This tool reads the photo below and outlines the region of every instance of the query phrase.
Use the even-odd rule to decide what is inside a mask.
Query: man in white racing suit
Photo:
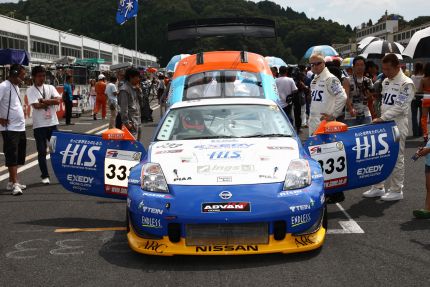
[[[390,188],[387,193],[385,191],[384,182],[374,186],[369,190],[363,193],[363,197],[377,197],[381,196],[381,200],[388,201],[394,201],[403,199],[404,167],[404,159],[405,143],[408,132],[408,115],[411,102],[415,95],[415,87],[412,80],[405,75],[401,70],[399,61],[396,55],[392,54],[387,54],[382,60],[382,67],[383,73],[388,77],[383,81],[382,94],[381,117],[373,120],[375,122],[389,121],[394,120],[398,127],[400,134],[400,146],[397,161],[390,177],[387,181]]]
[[[310,115],[308,123],[309,127],[309,137],[313,134],[321,122],[321,120],[334,120],[343,114],[347,96],[338,78],[329,72],[329,71],[325,66],[324,57],[320,54],[314,54],[310,57],[309,61],[312,71],[315,75],[315,76],[311,83],[311,94],[312,100],[310,110]]]

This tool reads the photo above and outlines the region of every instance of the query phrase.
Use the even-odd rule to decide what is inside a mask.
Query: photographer
[[[349,85],[347,85],[345,90],[347,95],[347,112],[345,116],[345,123],[349,126],[353,126],[372,123],[372,118],[371,113],[368,106],[368,101],[372,96],[373,85],[371,79],[364,76],[366,66],[365,65],[365,59],[360,56],[353,59],[353,75],[349,79]]]

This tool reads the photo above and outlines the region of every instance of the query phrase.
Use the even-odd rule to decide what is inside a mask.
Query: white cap
[[[101,74],[98,76],[98,80],[102,80],[106,78],[105,77],[103,74]]]

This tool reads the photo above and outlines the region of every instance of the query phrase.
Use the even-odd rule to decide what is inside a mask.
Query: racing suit
[[[415,87],[412,80],[409,78],[400,70],[398,74],[394,78],[390,79],[386,78],[382,84],[382,92],[381,119],[384,121],[389,121],[394,120],[398,127],[400,133],[399,152],[396,164],[387,182],[390,187],[390,192],[402,192],[404,179],[404,159],[405,143],[408,132],[408,115],[411,102],[414,98],[415,94]],[[381,189],[384,188],[384,181],[374,186]]]
[[[320,124],[322,113],[328,114],[336,118],[342,115],[345,105],[347,97],[346,93],[337,77],[330,73],[326,67],[322,72],[313,79],[311,83],[311,94],[312,100],[310,110],[310,115],[308,123],[309,129],[309,136],[311,136]]]

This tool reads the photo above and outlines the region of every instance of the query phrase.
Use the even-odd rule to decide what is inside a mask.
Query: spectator
[[[423,133],[424,141],[426,144],[428,140],[428,116],[430,105],[430,63],[426,63],[425,67],[424,68],[424,76],[420,82],[420,86],[418,87],[418,91],[419,93],[423,93],[422,108],[421,124]]]
[[[382,95],[382,84],[386,77],[382,72],[377,78],[373,85],[373,110],[374,108],[375,116],[376,118],[381,116]]]
[[[98,81],[95,86],[96,94],[96,102],[94,110],[93,119],[97,121],[97,115],[101,107],[102,113],[102,119],[105,120],[107,112],[107,108],[106,106],[107,102],[106,91],[106,87],[105,76],[101,73],[98,77]]]
[[[271,67],[271,71],[273,76],[275,79],[278,78],[279,74],[278,72],[278,68],[275,66],[273,67]]]
[[[95,79],[90,79],[90,84],[89,99],[89,103],[92,113],[94,110],[96,99],[96,95],[95,86],[96,82]]]
[[[422,127],[418,118],[421,119],[422,115],[422,106],[421,108],[422,100],[422,91],[419,91],[421,85],[421,81],[424,76],[424,68],[423,64],[419,62],[415,64],[414,70],[414,74],[410,77],[414,83],[414,84],[418,91],[414,98],[411,103],[411,112],[413,136],[417,137],[422,135]]]
[[[61,97],[54,86],[44,84],[46,77],[46,71],[44,67],[40,66],[35,66],[32,70],[33,85],[27,89],[27,95],[29,104],[32,106],[33,110],[32,119],[33,117],[33,128],[34,136],[38,153],[38,161],[41,172],[42,184],[50,184],[50,180],[46,161],[47,149],[47,143],[50,141],[53,131],[57,130],[57,126],[59,123],[56,112],[56,108],[60,103],[60,99]]]
[[[9,180],[6,189],[12,191],[12,195],[22,195],[24,189],[26,189],[26,186],[19,183],[17,175],[18,166],[25,164],[26,150],[26,143],[25,120],[22,102],[20,95],[19,84],[21,84],[25,79],[26,72],[24,66],[13,64],[10,68],[8,80],[5,81],[0,84],[0,131],[2,132],[3,142],[3,150],[5,157],[5,164],[8,168],[9,176]]]
[[[284,111],[292,124],[294,123],[292,115],[293,99],[293,94],[297,92],[298,89],[293,79],[287,76],[287,66],[281,66],[279,70],[279,77],[275,80],[279,95],[279,103],[281,107]]]
[[[414,210],[413,213],[414,216],[419,219],[430,219],[430,141],[428,141],[426,147],[422,148],[419,149],[416,154],[418,157],[425,156],[426,158],[425,169],[426,185],[427,195],[426,193],[425,207],[422,209]]]
[[[359,56],[354,58],[353,63],[353,75],[348,78],[349,84],[346,90],[347,97],[347,113],[345,117],[346,119],[345,123],[346,123],[350,126],[362,125],[363,124],[368,124],[372,122],[371,112],[368,106],[368,99],[372,97],[371,93],[373,86],[371,79],[364,76],[365,70],[365,58]]]
[[[109,84],[106,87],[106,91],[105,91],[108,98],[108,102],[110,111],[111,112],[110,116],[109,125],[109,129],[111,129],[115,127],[116,118],[118,113],[118,102],[117,98],[118,94],[118,90],[116,84],[118,79],[114,76],[112,76],[111,75]]]
[[[320,54],[313,54],[309,61],[315,76],[311,83],[311,90],[312,102],[310,108],[310,115],[308,123],[309,129],[309,137],[313,134],[321,122],[321,120],[333,120],[342,115],[344,109],[347,96],[338,78],[329,72],[329,71],[325,66],[324,57]]]
[[[74,125],[71,121],[72,114],[73,100],[73,94],[72,87],[73,79],[71,75],[67,75],[66,78],[66,82],[64,83],[63,100],[63,101],[65,105],[65,113],[66,125]]]
[[[411,79],[404,75],[400,68],[399,60],[395,54],[387,54],[382,60],[382,68],[383,72],[387,77],[384,81],[382,91],[383,96],[381,110],[381,117],[373,119],[374,123],[394,120],[398,127],[400,134],[399,151],[397,161],[395,166],[388,181],[390,188],[386,194],[383,182],[374,186],[363,194],[364,197],[380,197],[384,201],[395,201],[403,199],[404,167],[404,159],[405,143],[408,132],[408,115],[410,107],[410,103],[414,97],[415,93],[415,88]]]
[[[126,69],[125,78],[125,82],[120,88],[119,92],[118,101],[120,108],[120,113],[122,122],[125,127],[132,133],[136,140],[140,141],[141,135],[141,124],[140,103],[140,99],[142,96],[142,91],[140,87],[140,74],[138,70],[133,68]]]

